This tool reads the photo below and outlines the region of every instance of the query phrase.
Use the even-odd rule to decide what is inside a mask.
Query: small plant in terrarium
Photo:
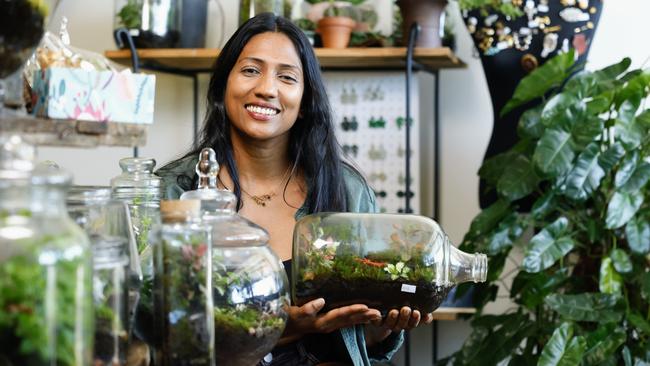
[[[343,306],[360,303],[385,311],[406,306],[429,313],[437,308],[456,283],[471,280],[481,280],[486,260],[482,255],[470,256],[453,248],[440,228],[431,219],[410,215],[355,214],[333,214],[323,213],[308,216],[299,221],[294,232],[294,246],[293,291],[294,301],[298,306],[320,297],[326,298],[324,311]],[[468,265],[475,271],[467,271]]]
[[[127,3],[123,5],[117,14],[120,24],[128,29],[135,29],[139,28],[141,24],[142,14],[142,0],[127,0]]]
[[[94,366],[117,366],[126,364],[126,353],[128,341],[127,316],[127,295],[125,266],[99,268],[95,265],[93,280],[93,296],[95,308]]]

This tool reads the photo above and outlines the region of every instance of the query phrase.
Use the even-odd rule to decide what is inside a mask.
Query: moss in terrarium
[[[222,330],[244,330],[253,336],[259,330],[267,328],[280,328],[284,326],[284,319],[278,316],[262,312],[256,309],[248,307],[240,308],[214,308],[215,328]]]
[[[154,220],[150,212],[152,210],[144,204],[151,200],[152,196],[146,196],[144,197],[138,197],[134,198],[130,207],[130,212],[136,237],[136,241],[138,252],[142,253],[148,245],[148,238],[150,230]]]
[[[37,257],[44,257],[43,248],[64,247],[74,239],[67,237],[58,237],[46,236],[37,241],[31,241],[20,244],[24,252],[4,261],[0,267],[0,336],[0,358],[14,365],[41,364],[49,364],[53,357],[56,365],[61,366],[76,365],[84,361],[77,358],[85,356],[75,354],[75,341],[80,335],[84,346],[90,350],[92,329],[92,300],[89,293],[84,295],[79,303],[80,286],[90,291],[91,283],[79,281],[79,268],[88,268],[85,279],[90,282],[90,258],[82,255],[67,259],[61,256],[56,262],[48,266],[39,263]],[[80,329],[79,323],[87,327]]]

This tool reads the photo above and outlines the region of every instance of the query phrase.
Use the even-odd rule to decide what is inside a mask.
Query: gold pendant
[[[272,195],[268,194],[264,194],[264,195],[257,196],[253,195],[250,196],[251,198],[257,205],[265,207],[267,202],[271,200],[272,199]]]

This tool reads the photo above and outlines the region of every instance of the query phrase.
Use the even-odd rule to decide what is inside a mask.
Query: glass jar
[[[148,241],[148,237],[151,226],[159,222],[160,216],[159,209],[161,194],[161,179],[152,173],[156,163],[155,159],[145,158],[123,158],[118,162],[122,170],[122,174],[111,179],[112,198],[122,201],[127,203],[130,211],[131,220],[139,254],[146,249]]]
[[[114,29],[122,28],[126,28],[131,35],[137,48],[170,48],[177,47],[180,41],[182,17],[182,1],[178,0],[115,0]]]
[[[210,243],[211,234],[209,226],[200,223],[200,201],[161,201],[162,224],[153,237],[154,281],[154,327],[156,336],[154,357],[155,365],[160,366],[183,365],[214,366],[214,329],[213,302],[211,290],[212,286],[211,248]]]
[[[267,12],[271,12],[277,15],[281,16],[285,16],[284,11],[284,0],[241,0],[240,4],[240,8],[239,15],[240,16],[239,23],[240,27],[244,23],[249,19],[259,14]]]
[[[200,199],[203,213],[202,221],[212,227],[212,253],[215,338],[215,349],[217,365],[247,366],[256,364],[273,349],[285,328],[287,317],[286,308],[289,304],[287,280],[283,265],[268,245],[269,237],[265,230],[240,216],[234,210],[236,199],[232,193],[218,189],[216,184],[219,167],[212,149],[207,148],[201,151],[197,168],[199,179],[198,190],[185,192],[180,199]]]
[[[472,254],[464,253],[453,246],[446,235],[436,222],[426,217],[410,215],[351,213],[319,213],[304,217],[296,223],[293,242],[292,283],[292,292],[295,305],[300,306],[319,297],[326,299],[324,311],[343,306],[360,303],[384,312],[406,306],[428,313],[436,309],[455,285],[464,282],[485,282],[487,272],[487,257],[481,253]]]
[[[95,333],[94,366],[109,365],[113,366],[126,364],[126,356],[132,319],[139,296],[139,290],[142,277],[138,254],[132,230],[128,208],[124,202],[110,199],[111,187],[73,186],[68,192],[67,207],[70,217],[85,230],[90,239],[93,256],[93,282],[94,286],[93,297],[95,308]]]
[[[65,191],[71,177],[59,171],[44,169],[33,169],[34,148],[24,144],[19,137],[15,136],[7,139],[0,137],[0,310],[0,338],[2,342],[0,349],[0,363],[10,365],[48,365],[67,366],[90,365],[92,361],[93,314],[92,293],[92,262],[88,237],[68,216],[65,205]]]

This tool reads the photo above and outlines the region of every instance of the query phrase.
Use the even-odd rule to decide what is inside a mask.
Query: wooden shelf
[[[147,125],[107,122],[97,122],[66,120],[57,120],[37,118],[32,118],[28,116],[5,119],[0,119],[0,133],[13,133],[20,134],[26,142],[36,145],[47,146],[85,147],[108,146],[122,146],[129,147],[145,145],[146,139]]]
[[[315,48],[315,52],[323,68],[332,70],[343,69],[350,70],[403,69],[405,65],[406,48],[355,48],[337,49]],[[201,72],[209,71],[220,51],[219,49],[142,49],[137,51],[141,62],[158,67],[172,68],[178,70]],[[466,66],[449,48],[415,48],[414,53],[414,60],[430,70],[436,70],[446,68],[462,68]],[[130,50],[113,50],[105,52],[106,57],[126,66],[131,66]]]
[[[472,314],[476,313],[476,308],[458,307],[442,307],[437,309],[433,312],[433,316],[434,320],[454,320],[458,319],[458,316],[462,314]]]

